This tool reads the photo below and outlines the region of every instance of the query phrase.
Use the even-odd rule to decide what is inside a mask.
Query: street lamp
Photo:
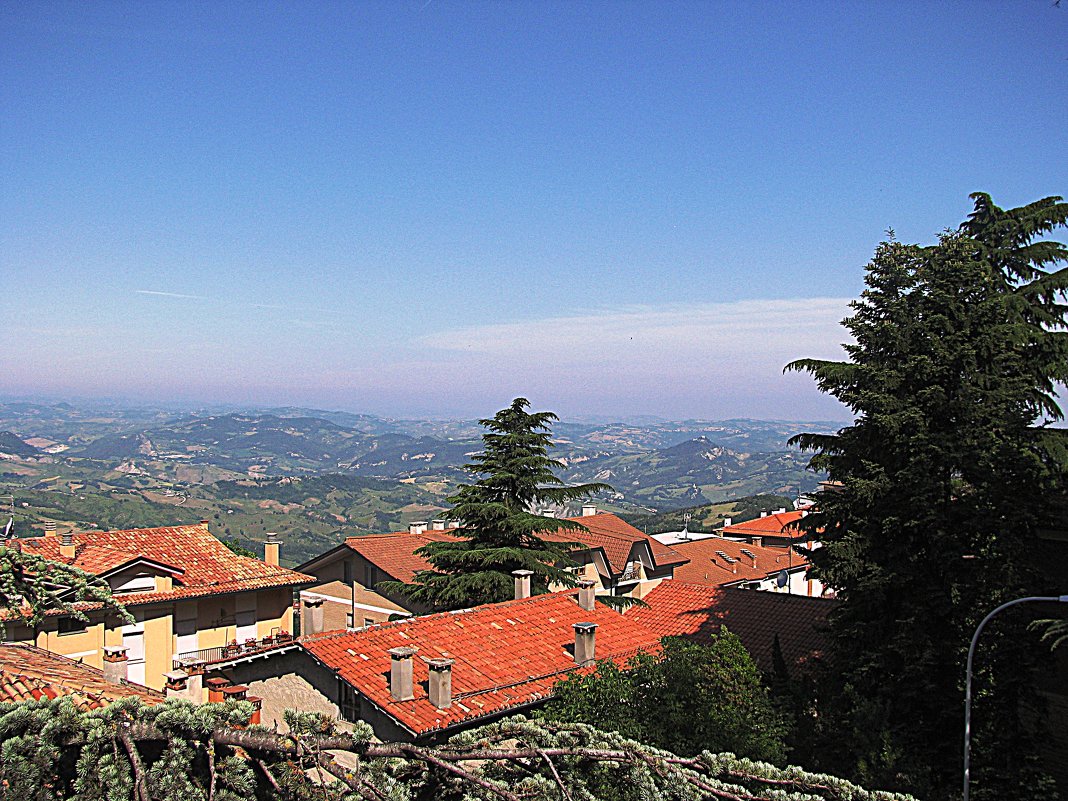
[[[979,637],[986,623],[1000,612],[1015,605],[1030,602],[1039,602],[1068,603],[1068,595],[1046,597],[1036,596],[1019,598],[1000,605],[984,617],[976,629],[971,641],[967,659],[966,679],[964,755],[963,801],[969,801],[970,777],[970,741],[972,669],[974,655]]]

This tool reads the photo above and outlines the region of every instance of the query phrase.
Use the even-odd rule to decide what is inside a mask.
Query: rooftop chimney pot
[[[268,532],[266,542],[264,548],[264,562],[267,564],[277,566],[279,565],[280,547],[281,543],[276,532]]]
[[[762,518],[766,518],[768,516],[768,512],[762,510],[760,514],[761,519]]]
[[[60,553],[63,558],[71,559],[75,558],[76,551],[73,539],[73,535],[71,531],[64,531],[60,536]]]
[[[446,526],[446,521],[442,520],[433,520],[432,523],[432,530],[438,531],[445,530]]]
[[[452,673],[452,666],[455,660],[443,658],[430,659],[428,666],[429,672],[429,699],[436,708],[445,709],[451,707],[452,693],[451,681]]]
[[[415,647],[397,647],[387,650],[391,657],[390,682],[390,692],[393,700],[401,701],[414,699],[413,664],[412,658],[417,651]]]
[[[409,524],[409,533],[412,535],[416,535],[424,533],[427,529],[427,525],[426,521],[421,521],[417,522],[413,522]]]
[[[531,597],[531,577],[534,571],[520,569],[512,572],[514,579],[515,600],[519,600]]]
[[[103,671],[105,680],[111,683],[119,684],[128,679],[128,671],[127,648],[123,646],[104,646]]]
[[[581,665],[591,664],[595,659],[595,632],[598,624],[590,622],[581,622],[573,624],[575,635],[574,656],[576,664]]]
[[[578,601],[579,605],[583,610],[592,611],[595,605],[595,588],[596,584],[593,580],[585,579],[578,582],[579,591],[578,592]]]
[[[582,507],[582,517],[597,515],[597,506],[593,504],[584,504]]]
[[[732,524],[732,518],[730,517],[725,517],[723,520],[723,527],[726,528],[731,526]]]

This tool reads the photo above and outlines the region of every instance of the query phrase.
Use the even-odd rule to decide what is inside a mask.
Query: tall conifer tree
[[[551,583],[575,586],[576,577],[565,568],[570,562],[569,553],[578,543],[546,540],[545,535],[554,532],[580,532],[588,530],[577,522],[537,514],[544,504],[560,505],[610,487],[599,482],[567,487],[553,472],[564,465],[548,456],[551,445],[551,422],[559,419],[551,412],[528,413],[529,400],[517,397],[508,408],[501,410],[492,418],[479,421],[489,431],[482,436],[484,452],[474,457],[464,469],[480,478],[472,485],[462,485],[448,501],[454,505],[448,516],[462,523],[455,540],[431,543],[416,551],[434,566],[417,574],[412,584],[384,581],[382,585],[434,609],[455,609],[512,598],[515,584],[512,571],[522,569],[532,571],[534,593],[545,591]]]
[[[811,554],[818,576],[837,589],[841,604],[833,618],[837,663],[829,718],[842,767],[878,785],[906,789],[928,799],[952,798],[959,791],[965,654],[976,623],[1004,600],[1044,590],[1031,563],[1029,543],[1063,472],[1053,436],[1039,424],[1062,417],[1053,388],[1068,378],[1064,296],[1068,283],[1067,252],[1063,244],[1038,238],[1065,224],[1068,207],[1056,196],[1013,210],[1000,210],[986,194],[975,194],[975,213],[931,248],[884,241],[867,270],[866,288],[844,325],[854,337],[845,363],[802,359],[786,367],[807,372],[857,415],[853,424],[832,435],[803,434],[794,441],[815,453],[811,466],[826,470],[835,484],[818,494],[818,512],[805,519],[805,526],[818,531],[825,547]],[[1034,677],[1028,672],[1040,650],[1025,631],[1025,620],[1007,614],[985,632],[977,661],[977,701],[974,712],[973,783],[976,798],[1033,798],[1046,789],[1035,761],[1034,734],[1027,724]]]

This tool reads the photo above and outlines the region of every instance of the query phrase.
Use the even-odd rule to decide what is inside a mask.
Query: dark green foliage
[[[707,646],[666,637],[660,657],[638,654],[623,670],[611,661],[600,661],[593,672],[570,675],[556,686],[554,697],[545,708],[544,715],[549,720],[582,722],[686,756],[706,751],[727,751],[749,758],[780,762],[785,756],[783,741],[785,730],[783,718],[773,707],[756,666],[739,639],[725,629]]]
[[[315,714],[287,712],[288,736],[246,724],[252,709],[245,701],[194,706],[180,700],[146,708],[131,699],[91,713],[78,710],[68,699],[0,705],[0,801],[254,801],[406,801],[460,799],[507,801],[594,801],[695,801],[745,798],[753,801],[908,801],[904,797],[864,790],[841,779],[705,751],[686,759],[582,724],[533,722],[517,717],[459,734],[438,748],[371,742],[369,727],[359,723],[351,736],[335,730],[333,722]]]
[[[890,240],[880,245],[867,271],[867,288],[844,324],[855,339],[844,363],[801,359],[786,369],[810,371],[823,391],[833,394],[856,414],[856,422],[833,435],[800,435],[795,441],[816,452],[811,464],[842,486],[818,495],[819,512],[804,520],[809,530],[823,529],[824,548],[811,554],[816,576],[837,589],[841,603],[832,619],[838,668],[831,675],[822,722],[829,734],[824,754],[838,760],[837,768],[866,781],[908,789],[931,799],[950,798],[960,789],[964,665],[968,642],[980,617],[1003,601],[1026,594],[1048,594],[1029,561],[1031,539],[1062,474],[1048,434],[1035,423],[1062,418],[1052,390],[1068,378],[1064,296],[1068,271],[1054,268],[1068,257],[1063,244],[1035,239],[1066,223],[1068,205],[1053,197],[1009,212],[996,207],[986,195],[976,194],[974,212],[958,231],[946,233],[930,248]],[[973,774],[976,798],[1033,798],[1047,789],[1034,765],[1034,732],[1026,724],[1034,699],[1031,670],[1040,650],[1025,631],[1025,612],[997,619],[984,634],[977,660]]]
[[[549,532],[579,532],[587,530],[579,523],[540,515],[535,511],[545,504],[564,504],[610,487],[599,483],[565,487],[554,473],[562,465],[547,455],[551,446],[550,423],[558,418],[550,412],[527,413],[528,400],[517,397],[509,408],[500,411],[492,418],[479,421],[489,431],[483,435],[484,452],[474,457],[464,469],[480,477],[474,485],[462,485],[448,501],[454,505],[447,516],[462,523],[457,540],[431,543],[416,551],[433,565],[433,569],[417,573],[411,586],[396,582],[383,582],[383,589],[404,594],[413,601],[437,609],[453,609],[510,599],[513,595],[513,570],[533,570],[534,593],[546,591],[550,583],[575,586],[575,576],[565,569],[575,543],[546,541],[543,535]]]

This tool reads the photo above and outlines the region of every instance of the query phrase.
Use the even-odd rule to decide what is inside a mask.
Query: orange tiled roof
[[[22,550],[50,560],[66,563],[96,575],[103,575],[134,560],[145,559],[162,564],[174,573],[173,589],[169,591],[122,594],[117,596],[124,605],[132,605],[314,582],[312,577],[278,566],[269,565],[257,559],[236,555],[209,532],[207,522],[189,525],[72,534],[76,554],[72,560],[61,555],[59,538],[55,536],[24,538],[17,541]]]
[[[575,593],[564,592],[481,606],[473,609],[418,617],[352,632],[337,632],[301,639],[301,645],[378,707],[414,733],[421,734],[545,699],[565,674],[579,669],[571,652],[574,636],[573,623],[596,622],[596,657],[624,661],[639,650],[658,651],[659,636],[638,622],[598,603],[591,612],[579,608]],[[400,702],[392,700],[388,684],[391,660],[388,650],[402,645],[419,648],[414,660],[414,699]],[[427,697],[428,668],[425,660],[433,658],[455,659],[452,669],[453,702],[449,709],[437,709]]]
[[[687,564],[676,567],[674,574],[675,580],[696,584],[716,586],[743,581],[760,580],[785,568],[807,566],[807,560],[802,555],[779,548],[772,548],[714,537],[710,537],[675,544],[671,547],[691,561]],[[734,559],[733,563],[723,559],[717,552],[721,552]],[[744,553],[743,549],[755,555],[755,560]]]
[[[592,549],[602,548],[611,569],[621,574],[627,566],[635,542],[647,542],[657,566],[680,564],[686,562],[686,557],[650,537],[613,514],[600,513],[592,516],[565,518],[588,527],[588,532],[563,530],[541,535],[547,540],[559,542],[580,542]],[[399,581],[410,583],[417,571],[431,569],[433,565],[413,552],[427,543],[452,539],[456,532],[428,530],[418,534],[402,532],[346,538],[345,544],[380,569]]]
[[[625,570],[629,561],[633,545],[638,542],[648,542],[655,564],[661,566],[680,564],[686,562],[686,557],[669,547],[657,541],[613,514],[601,512],[593,515],[566,518],[587,527],[588,532],[557,531],[549,535],[546,539],[561,541],[575,541],[584,543],[592,549],[602,548],[613,571],[618,574]]]
[[[808,533],[798,528],[787,528],[804,517],[810,509],[806,508],[779,513],[771,514],[729,526],[723,528],[723,535],[728,536],[763,536],[784,537],[792,539],[800,539],[806,537]]]
[[[431,542],[447,541],[455,538],[447,531],[428,530],[420,534],[412,534],[408,532],[398,532],[347,538],[345,544],[377,567],[397,580],[406,583],[411,583],[416,572],[432,568],[431,564],[413,551]]]
[[[164,699],[163,694],[129,682],[118,684],[107,681],[100,670],[76,661],[27,645],[0,643],[0,702],[12,702],[69,697],[81,709],[90,710],[102,707],[114,701],[129,697],[138,697],[147,703],[161,703]]]
[[[663,582],[644,598],[649,607],[633,607],[625,615],[661,636],[683,636],[697,640],[707,639],[724,625],[740,639],[760,667],[766,671],[773,670],[772,651],[774,639],[778,635],[782,652],[787,665],[793,665],[825,652],[827,644],[825,631],[827,615],[834,608],[835,600],[742,589],[702,586],[672,580]]]

